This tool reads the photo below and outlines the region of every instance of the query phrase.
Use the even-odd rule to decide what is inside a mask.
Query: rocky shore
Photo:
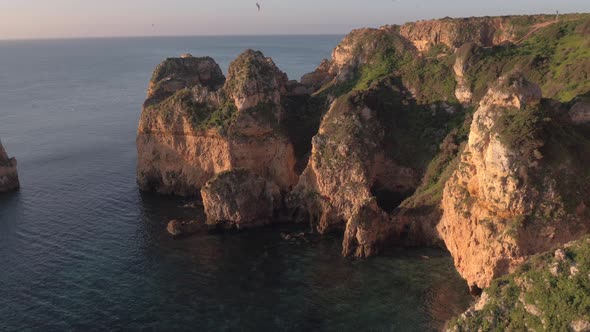
[[[476,295],[507,274],[517,271],[533,257],[583,237],[590,231],[590,172],[590,62],[589,53],[590,14],[561,15],[559,22],[551,15],[515,16],[436,20],[352,31],[317,69],[294,82],[259,51],[247,50],[231,63],[226,78],[214,59],[186,56],[164,60],[154,71],[138,128],[138,181],[140,189],[187,196],[201,196],[209,226],[240,229],[256,227],[282,220],[308,223],[315,233],[343,232],[343,255],[365,257],[377,254],[387,245],[440,246],[450,251],[458,271]],[[172,230],[189,225],[175,224]]]

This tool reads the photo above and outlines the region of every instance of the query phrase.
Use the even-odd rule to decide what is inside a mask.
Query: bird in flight
[[[256,5],[259,12],[261,10],[261,6],[260,3],[257,2]]]

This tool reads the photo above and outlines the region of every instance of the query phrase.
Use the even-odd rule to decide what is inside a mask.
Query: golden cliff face
[[[280,102],[281,94],[285,90],[286,75],[278,70],[272,61],[266,58],[259,52],[247,51],[235,60],[230,66],[228,78],[225,82],[218,65],[209,58],[168,59],[156,69],[139,125],[137,141],[138,153],[138,183],[143,190],[151,190],[169,194],[188,195],[197,195],[201,187],[216,174],[236,168],[246,168],[277,184],[282,190],[286,190],[298,180],[294,170],[295,160],[292,144],[279,131],[283,112]]]
[[[445,186],[442,203],[443,214],[438,229],[454,259],[457,269],[470,285],[482,288],[487,287],[492,279],[507,273],[523,262],[529,255],[543,251],[576,238],[588,231],[590,221],[586,211],[567,210],[568,199],[560,189],[558,181],[575,181],[578,170],[572,170],[578,157],[566,155],[559,159],[557,167],[551,163],[549,153],[554,153],[552,144],[546,136],[545,123],[558,122],[558,118],[549,112],[557,106],[541,102],[541,89],[518,76],[502,77],[499,83],[487,92],[474,116],[467,145],[461,156],[459,165]],[[574,205],[583,206],[585,197],[574,197]],[[536,113],[544,108],[550,108],[546,113]],[[559,173],[563,178],[556,178]]]
[[[17,162],[15,158],[9,158],[1,142],[0,143],[0,193],[5,192],[9,192],[14,191],[19,189],[20,185],[17,172]]]
[[[310,223],[320,233],[346,228],[343,254],[348,255],[367,256],[376,253],[385,239],[395,235],[396,227],[389,219],[388,215],[377,205],[375,197],[377,188],[402,195],[415,189],[420,176],[413,168],[400,165],[393,156],[385,153],[386,133],[387,128],[380,123],[378,110],[370,107],[371,94],[354,93],[336,99],[324,117],[318,133],[312,140],[312,149],[308,164],[297,185],[289,197],[289,203],[292,209],[298,211],[298,217]]]
[[[211,223],[234,227],[254,227],[276,219],[279,212],[293,220],[309,222],[315,232],[344,231],[342,255],[371,256],[387,245],[440,245],[449,248],[459,272],[475,290],[488,286],[491,280],[512,270],[530,256],[589,232],[590,181],[586,166],[590,164],[589,111],[585,82],[573,78],[585,76],[585,60],[567,41],[580,40],[589,26],[587,16],[570,15],[557,22],[550,15],[458,19],[445,19],[353,31],[334,49],[331,59],[323,61],[315,72],[303,76],[301,84],[289,80],[270,59],[255,51],[246,51],[231,64],[226,80],[212,58],[170,59],[159,66],[154,74],[138,130],[138,182],[142,189],[194,196],[208,182],[202,193]],[[568,85],[552,85],[558,77],[572,77]],[[275,184],[287,205],[277,203]],[[244,178],[237,176],[241,168],[252,174]],[[563,94],[549,89],[563,86]],[[541,99],[540,85],[545,96],[557,100]],[[505,75],[517,71],[523,75]]]

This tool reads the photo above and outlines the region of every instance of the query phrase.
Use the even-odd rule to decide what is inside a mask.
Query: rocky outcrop
[[[282,201],[279,189],[274,183],[270,182],[250,171],[245,169],[236,169],[221,173],[206,183],[201,192],[208,224],[225,228],[244,229],[264,225],[270,223],[280,210]]]
[[[14,191],[19,189],[20,187],[17,170],[17,162],[15,158],[9,158],[1,142],[0,143],[0,193]]]
[[[376,198],[373,197],[362,204],[356,207],[346,225],[344,236],[342,252],[343,256],[368,257],[377,254],[383,247],[385,243],[389,240],[397,233],[399,233],[399,226],[394,223],[387,214],[378,206]]]
[[[385,127],[379,122],[378,109],[370,107],[371,95],[363,93],[354,93],[335,100],[324,117],[318,133],[312,140],[312,149],[308,164],[289,198],[289,203],[304,219],[309,220],[314,228],[321,233],[336,229],[343,229],[358,207],[373,196],[372,189],[377,186],[401,194],[413,190],[417,185],[419,176],[413,169],[399,164],[391,156],[384,153],[385,139]]]
[[[466,312],[449,323],[446,330],[458,332],[477,331],[574,331],[578,332],[590,330],[590,312],[588,306],[590,299],[590,263],[590,239],[586,238],[569,243],[558,249],[533,257],[514,273],[496,280]]]
[[[364,65],[370,65],[375,64],[381,60],[378,56],[389,49],[393,49],[400,53],[408,51],[412,49],[412,45],[400,35],[396,30],[388,27],[377,29],[372,29],[366,28],[353,30],[341,41],[333,51],[331,59],[323,62],[317,70],[311,74],[303,77],[302,82],[315,81],[325,83],[332,81],[335,83],[340,83],[355,79],[356,72]]]
[[[575,139],[564,136],[559,138],[546,133],[557,133],[566,126],[566,131],[575,133],[578,129],[560,121],[559,109],[555,103],[542,103],[539,87],[525,80],[518,74],[501,78],[498,84],[489,90],[473,117],[468,141],[456,170],[446,184],[442,201],[443,214],[438,229],[454,259],[457,269],[473,288],[485,288],[495,278],[511,271],[530,255],[548,250],[552,247],[577,238],[587,232],[590,227],[590,220],[586,211],[576,211],[575,206],[584,206],[590,185],[585,180],[580,186],[566,187],[578,182],[587,158],[569,148],[567,141]],[[583,155],[589,155],[588,147],[579,146],[575,149],[585,149]]]
[[[186,221],[172,220],[167,224],[167,229],[168,233],[174,237],[183,237],[191,235],[198,233],[205,232],[209,229],[208,225],[203,221]]]
[[[456,58],[455,62],[453,66],[453,70],[455,74],[457,83],[455,91],[455,95],[458,101],[463,104],[470,104],[473,100],[473,94],[469,85],[466,72],[468,67],[475,48],[476,47],[474,43],[466,43],[457,50],[455,54]]]
[[[335,74],[332,70],[332,63],[330,60],[324,59],[315,71],[304,75],[301,78],[301,82],[304,86],[311,87],[314,91],[319,89],[323,86],[329,82],[334,78]]]
[[[191,88],[198,85],[205,87],[210,90],[216,90],[224,84],[225,79],[220,68],[212,58],[208,57],[195,58],[184,55],[179,58],[169,58],[157,66],[153,73],[148,89],[148,102],[161,100],[172,95],[176,92],[185,88]]]
[[[137,178],[140,188],[169,194],[188,195],[197,195],[204,183],[220,172],[237,168],[246,168],[275,183],[285,191],[296,183],[295,159],[292,145],[281,129],[284,111],[281,105],[281,96],[287,93],[287,78],[269,58],[265,58],[262,53],[249,50],[240,55],[230,66],[227,81],[223,76],[219,67],[212,59],[188,57],[177,59],[168,59],[156,68],[142,113],[137,136],[138,162]]]
[[[508,42],[512,43],[517,41],[525,35],[531,28],[537,24],[554,21],[556,16],[550,15],[538,15],[522,17],[515,16],[493,17],[477,17],[458,19],[447,18],[436,20],[429,20],[407,23],[399,27],[400,34],[412,42],[417,49],[422,52],[428,52],[433,46],[441,44],[452,49],[458,48],[468,42],[474,43],[478,45],[488,47]]]

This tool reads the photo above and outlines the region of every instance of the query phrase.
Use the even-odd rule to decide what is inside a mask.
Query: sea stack
[[[17,171],[17,162],[15,158],[9,158],[0,140],[0,193],[17,191],[20,187]]]
[[[277,68],[271,59],[258,52],[247,50],[231,63],[226,79],[217,63],[211,58],[185,57],[168,59],[157,67],[150,83],[148,98],[144,105],[137,136],[138,160],[137,178],[141,190],[195,197],[205,183],[219,173],[238,168],[245,168],[278,185],[281,190],[286,191],[297,182],[293,146],[281,129],[285,113],[281,104],[282,96],[287,93],[287,76]]]

